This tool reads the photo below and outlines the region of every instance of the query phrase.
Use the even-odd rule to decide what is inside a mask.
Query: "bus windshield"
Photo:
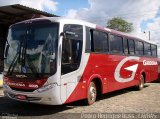
[[[17,24],[12,26],[9,30],[8,36],[7,38],[9,46],[9,49],[5,51],[7,51],[7,57],[4,63],[4,71],[8,76],[21,75],[23,74],[28,77],[28,76],[41,77],[48,76],[53,71],[49,71],[54,68],[53,67],[56,67],[56,63],[52,63],[51,63],[53,61],[55,62],[56,60],[57,38],[58,40],[58,30],[59,24],[57,23],[46,23],[48,24],[32,23],[28,24],[20,23],[22,24]],[[52,67],[53,68],[51,68],[50,64],[52,64]]]

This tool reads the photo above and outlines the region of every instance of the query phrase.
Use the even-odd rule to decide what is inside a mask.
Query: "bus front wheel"
[[[97,94],[97,90],[96,86],[94,82],[91,82],[88,88],[87,95],[87,99],[85,101],[86,104],[89,105],[93,104],[96,100]]]

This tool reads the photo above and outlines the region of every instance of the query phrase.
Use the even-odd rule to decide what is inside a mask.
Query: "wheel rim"
[[[96,99],[97,93],[96,87],[94,83],[92,83],[91,82],[90,87],[88,91],[88,102],[89,104],[93,104],[94,103]]]
[[[139,88],[140,86],[141,90],[144,86],[144,80],[143,76],[141,76]]]
[[[90,100],[93,101],[95,100],[96,96],[96,91],[95,87],[91,87],[89,93],[90,91],[90,95],[88,96],[90,96]]]

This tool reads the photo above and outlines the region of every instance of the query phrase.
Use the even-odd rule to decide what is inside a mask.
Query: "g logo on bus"
[[[131,57],[127,57],[122,60],[117,66],[115,70],[114,75],[116,81],[122,83],[128,82],[133,80],[135,76],[138,66],[138,64],[137,64],[124,68],[126,70],[132,71],[131,77],[127,78],[122,78],[120,75],[120,71],[122,67],[127,61],[131,60],[135,60],[139,61],[140,58],[139,57],[129,56]]]

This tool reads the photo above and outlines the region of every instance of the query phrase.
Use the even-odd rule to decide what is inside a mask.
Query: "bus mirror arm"
[[[65,32],[61,32],[60,35],[62,38],[62,40],[67,40],[66,33]]]
[[[8,52],[10,46],[7,40],[6,43],[6,47],[5,45],[4,55],[0,57],[0,59],[4,59],[3,60],[7,58]]]
[[[61,31],[60,36],[64,38],[65,37],[65,33],[63,31],[62,33]]]
[[[77,35],[74,33],[67,31],[65,32],[61,32],[60,35],[61,36],[63,37],[63,40],[67,40],[70,39],[74,40],[75,39]]]

